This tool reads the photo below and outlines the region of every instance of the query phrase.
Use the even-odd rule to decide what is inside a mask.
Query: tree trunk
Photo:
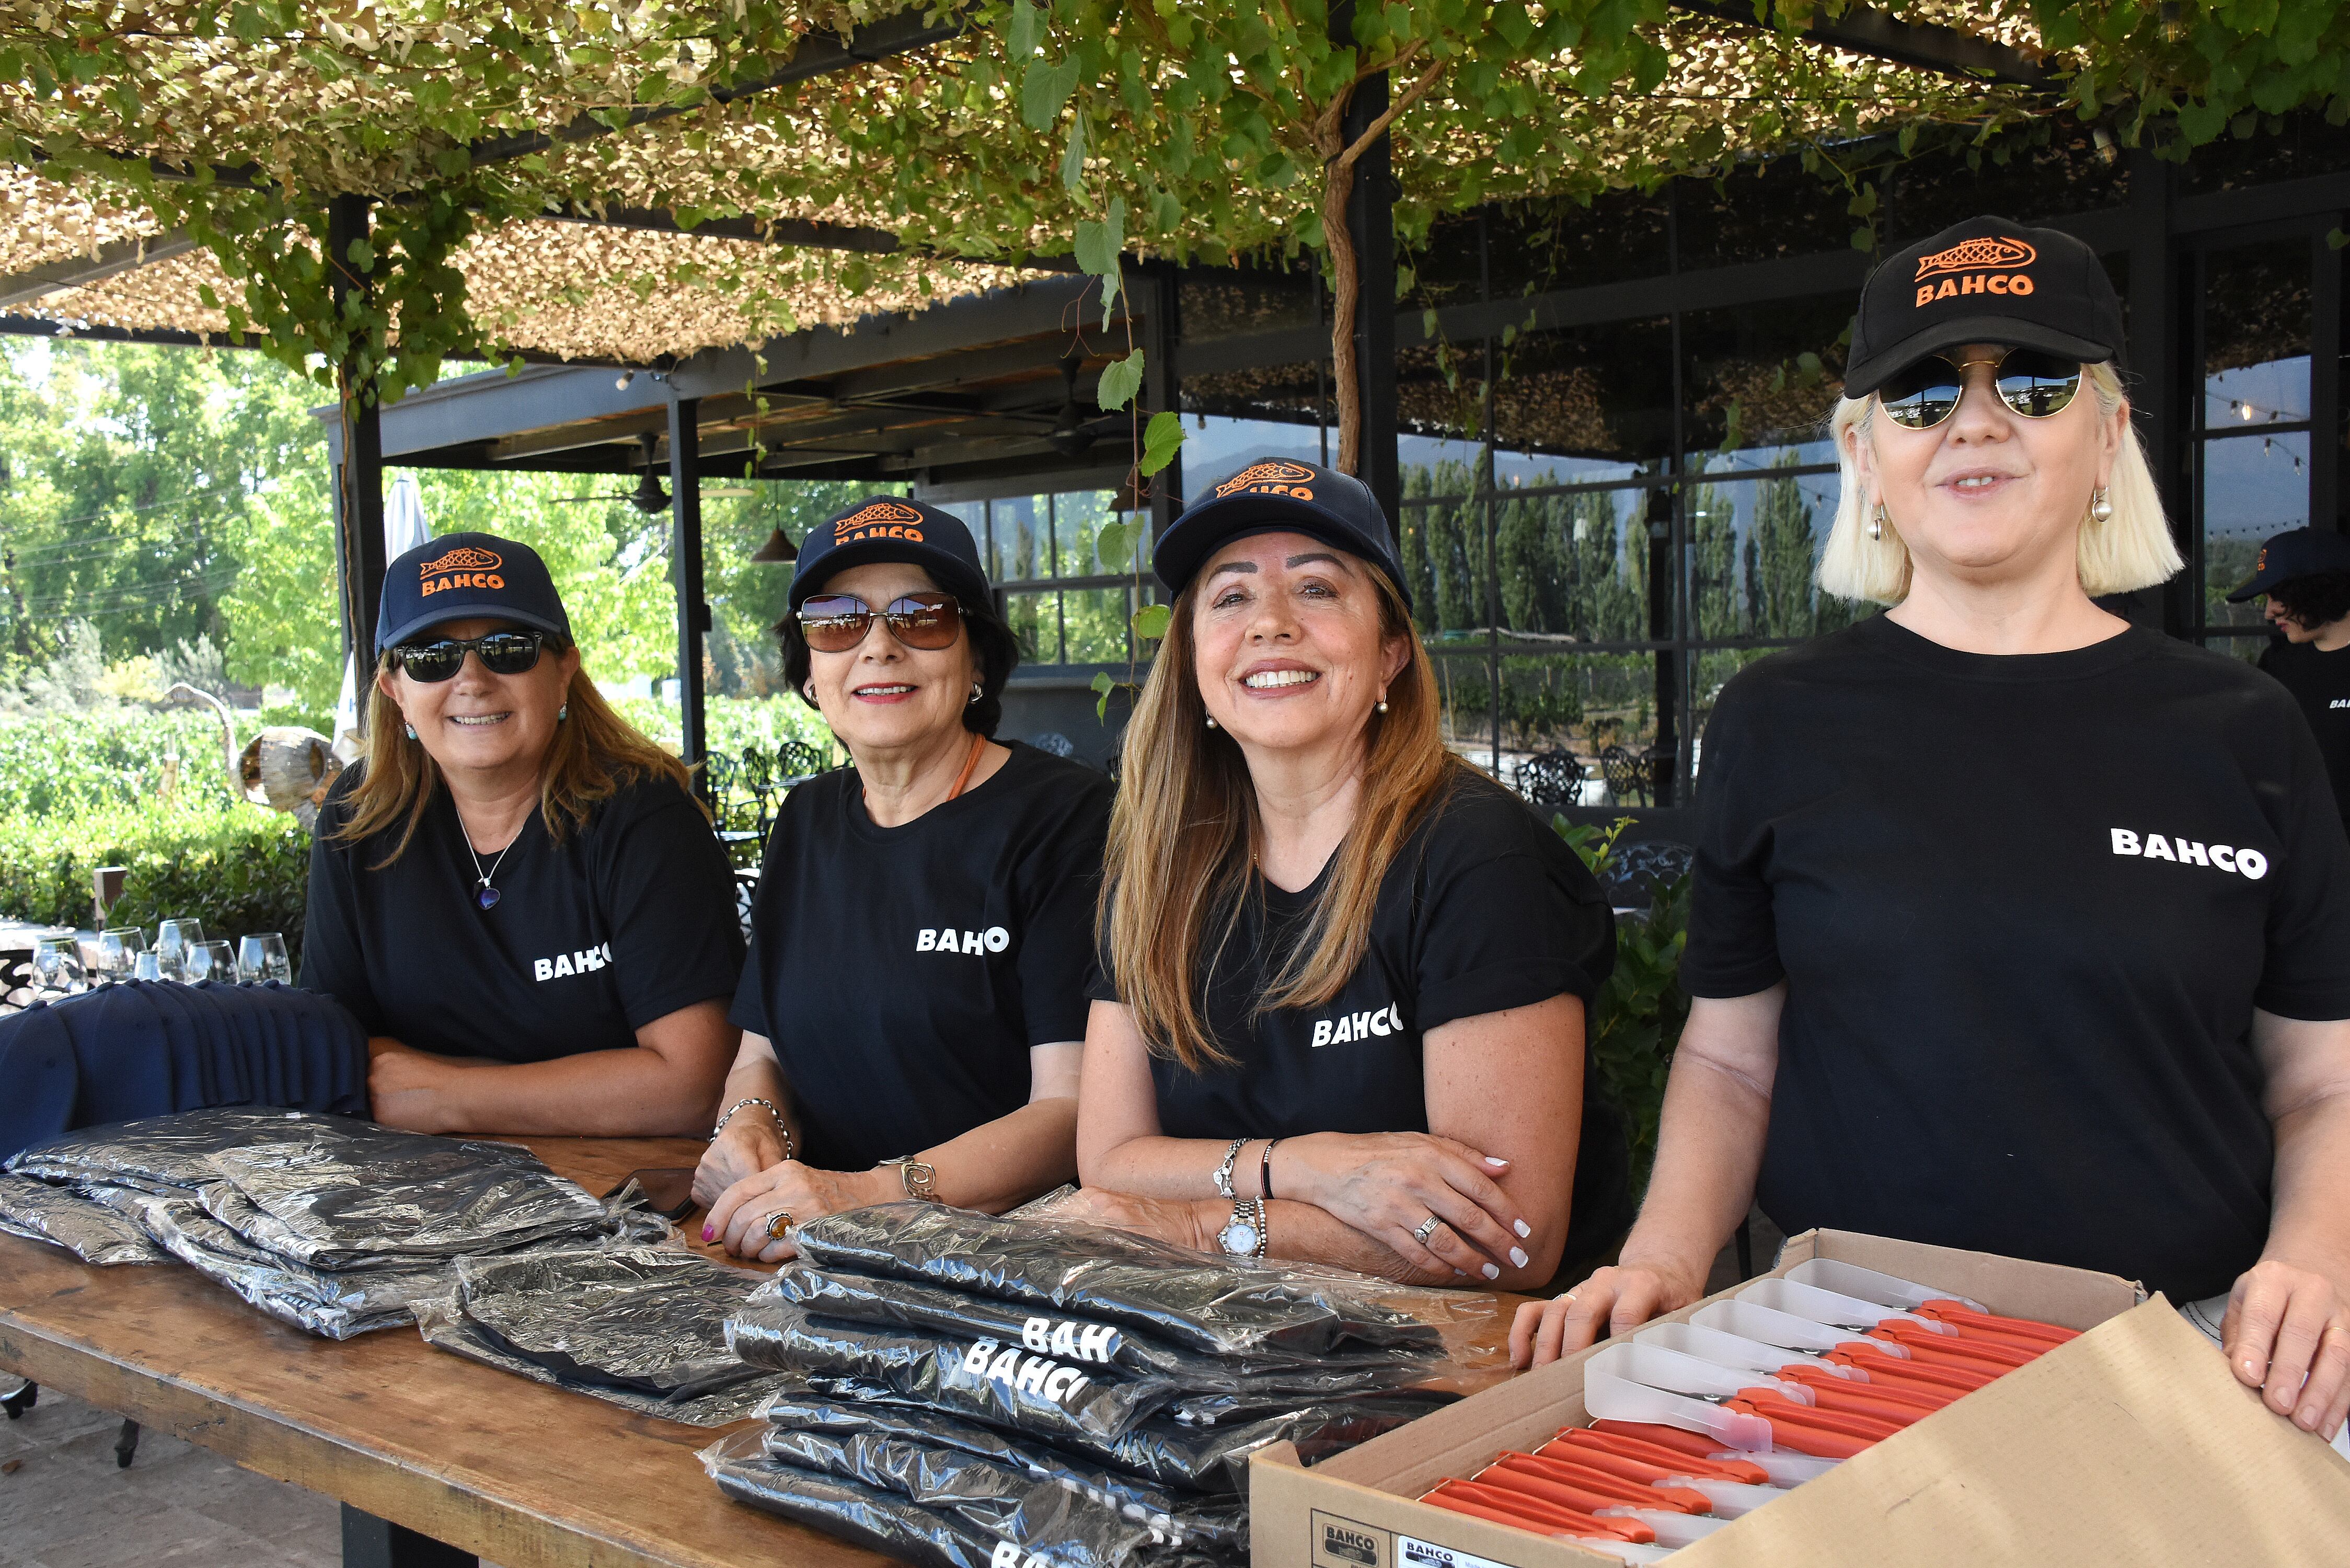
[[[1322,206],[1323,230],[1332,274],[1331,348],[1338,441],[1337,468],[1349,475],[1360,475],[1362,439],[1362,397],[1355,332],[1359,290],[1358,268],[1347,212],[1355,179],[1355,161],[1335,155],[1342,150],[1335,146],[1326,151],[1325,184]]]

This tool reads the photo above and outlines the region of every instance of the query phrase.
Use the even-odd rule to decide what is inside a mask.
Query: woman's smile
[[[1271,660],[1255,663],[1241,677],[1240,685],[1253,697],[1263,700],[1282,700],[1303,694],[1322,679],[1322,671],[1298,662],[1287,660]]]
[[[857,701],[876,703],[899,703],[910,698],[919,689],[916,685],[903,682],[875,682],[854,686],[849,694]]]

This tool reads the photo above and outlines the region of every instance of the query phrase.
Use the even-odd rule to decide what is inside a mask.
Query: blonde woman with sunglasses
[[[1071,1179],[1092,913],[1113,789],[1107,774],[1030,747],[992,740],[1019,644],[995,609],[974,540],[959,518],[917,502],[874,495],[835,514],[803,541],[781,632],[785,674],[847,749],[853,764],[793,789],[771,833],[753,909],[751,950],[731,1014],[741,1044],[694,1192],[711,1209],[703,1238],[769,1263],[793,1256],[795,1227],[843,1209],[914,1199],[999,1211]]]
[[[2121,307],[2095,254],[2064,234],[1983,217],[1887,258],[1865,286],[1834,431],[1843,491],[1819,571],[1824,590],[1890,607],[1882,615],[1747,668],[1721,695],[1703,747],[1697,880],[1682,980],[1695,1002],[1669,1077],[1655,1178],[1618,1262],[1517,1323],[1518,1359],[1541,1361],[1695,1300],[1717,1251],[1754,1202],[1790,1233],[1822,1225],[2108,1271],[2162,1291],[2221,1339],[2235,1375],[2305,1428],[2333,1436],[2350,1399],[2350,856],[2314,742],[2291,698],[2247,664],[2125,623],[2093,598],[2160,583],[2180,568],[2119,379]]]

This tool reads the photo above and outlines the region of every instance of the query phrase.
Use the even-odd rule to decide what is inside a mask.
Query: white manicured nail
[[[1529,1265],[1529,1257],[1522,1249],[1513,1248],[1510,1253],[1513,1262],[1516,1267],[1523,1268]]]
[[[1489,1280],[1498,1279],[1500,1270],[1498,1266],[1490,1262],[1482,1265],[1482,1274]]]
[[[1531,1229],[1525,1221],[1520,1220],[1514,1223],[1515,1231],[1521,1239],[1531,1239]]]
[[[1497,1167],[1506,1168],[1510,1162],[1506,1159],[1494,1157],[1484,1157],[1486,1163]]]

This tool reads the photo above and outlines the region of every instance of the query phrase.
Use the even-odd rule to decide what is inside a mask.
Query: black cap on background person
[[[1391,525],[1367,486],[1356,478],[1315,463],[1285,458],[1255,459],[1212,486],[1180,515],[1156,543],[1154,571],[1171,593],[1179,594],[1222,546],[1237,537],[1294,531],[1368,561],[1409,597]]]
[[[787,599],[794,612],[829,578],[850,567],[878,561],[907,562],[922,567],[944,592],[953,595],[966,607],[983,607],[990,602],[990,591],[977,545],[965,523],[951,514],[915,500],[873,495],[844,508],[810,531],[802,542]]]
[[[2228,602],[2240,603],[2269,594],[2297,580],[2324,575],[2350,573],[2350,536],[2330,529],[2305,527],[2280,533],[2264,541],[2251,576],[2227,595]]]
[[[375,639],[379,654],[404,642],[428,628],[451,621],[478,618],[503,620],[548,634],[567,646],[575,643],[565,606],[540,556],[524,543],[484,533],[466,532],[440,535],[401,555],[387,567]]]
[[[2024,226],[1991,215],[1965,221],[1887,256],[1866,281],[1854,324],[1843,392],[1848,398],[1866,398],[1892,376],[1930,354],[1970,343],[1998,343],[2038,349],[2085,364],[2121,363],[2125,338],[2120,301],[2097,255],[2083,242],[2057,230]]]

